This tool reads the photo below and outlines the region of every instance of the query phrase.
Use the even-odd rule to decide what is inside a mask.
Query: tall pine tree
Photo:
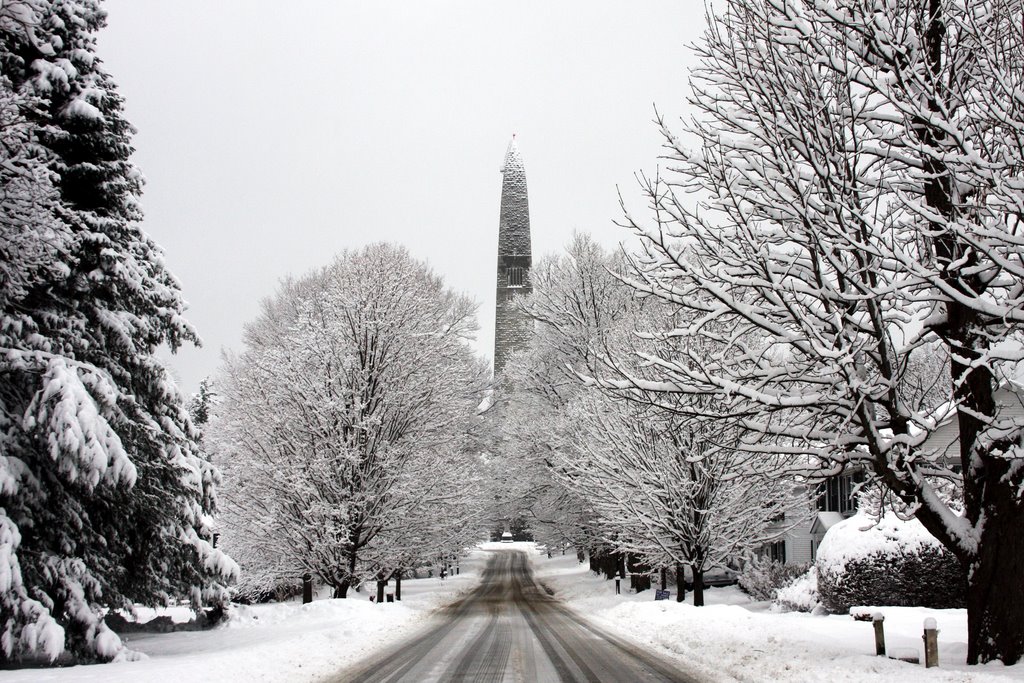
[[[163,343],[174,349],[197,338],[185,319],[178,283],[164,267],[160,249],[139,228],[142,177],[130,161],[132,128],[122,115],[122,99],[95,53],[95,34],[106,21],[98,0],[27,0],[0,6],[0,169],[4,182],[0,203],[0,305],[0,629],[0,658],[15,658],[34,651],[54,660],[65,648],[80,657],[106,659],[124,656],[121,641],[102,624],[101,609],[163,603],[172,597],[189,596],[195,606],[222,602],[236,565],[212,546],[211,518],[218,475],[196,444],[196,434],[182,397],[153,353]]]

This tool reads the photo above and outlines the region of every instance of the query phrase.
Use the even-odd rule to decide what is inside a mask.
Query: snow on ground
[[[683,669],[706,675],[709,681],[847,682],[852,681],[893,682],[916,681],[994,683],[1024,680],[1024,665],[969,667],[963,664],[966,653],[966,618],[965,611],[883,607],[888,651],[912,649],[923,659],[921,629],[925,617],[935,617],[939,627],[940,669],[936,669],[875,657],[872,625],[841,615],[824,616],[773,612],[767,603],[753,603],[735,587],[708,589],[705,607],[653,600],[654,592],[614,595],[614,583],[595,576],[572,552],[548,558],[528,543],[485,543],[462,560],[460,576],[403,581],[403,602],[383,605],[371,604],[365,591],[345,600],[327,599],[324,593],[309,606],[294,602],[236,608],[228,623],[208,631],[126,635],[128,646],[149,656],[143,661],[51,669],[0,670],[0,683],[49,683],[183,681],[317,681],[385,648],[425,626],[432,611],[473,588],[490,549],[523,549],[532,557],[540,580],[577,611],[604,628],[664,656],[677,659]],[[140,611],[140,621],[163,613],[183,622],[192,616],[186,608]]]
[[[966,611],[884,607],[870,609],[884,613],[887,648],[891,654],[898,649],[915,651],[923,662],[922,631],[925,617],[934,617],[938,623],[940,668],[934,669],[874,656],[873,628],[870,622],[859,622],[846,615],[813,616],[806,613],[774,613],[768,603],[754,603],[736,587],[707,589],[705,596],[706,605],[699,608],[686,603],[675,603],[674,586],[671,601],[654,601],[654,590],[630,595],[627,581],[623,581],[623,595],[614,595],[614,582],[596,576],[571,553],[547,558],[539,553],[532,553],[539,580],[578,612],[586,615],[596,624],[667,657],[676,659],[688,670],[706,675],[710,681],[770,681],[787,682],[854,681],[888,682],[925,681],[993,683],[1024,680],[1024,665],[969,667],[963,663],[966,658]]]
[[[460,560],[460,574],[446,578],[403,579],[401,602],[378,605],[369,601],[369,592],[353,593],[345,600],[328,599],[329,591],[322,591],[309,606],[297,601],[265,605],[235,606],[229,622],[208,631],[127,634],[124,638],[130,648],[148,656],[142,661],[48,669],[44,668],[0,671],[1,683],[80,683],[84,682],[131,683],[178,681],[216,681],[220,683],[257,681],[294,682],[319,680],[410,635],[426,624],[432,611],[474,588],[489,553],[476,549]],[[188,621],[193,615],[186,607],[163,610],[139,610],[140,622],[164,613],[177,621]],[[393,581],[386,590],[393,592]]]

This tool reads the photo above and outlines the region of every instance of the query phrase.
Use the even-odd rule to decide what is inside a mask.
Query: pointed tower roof
[[[532,290],[532,278],[530,274],[532,259],[529,210],[525,170],[516,140],[514,135],[507,150],[501,171],[503,176],[500,206],[496,293],[495,344],[494,363],[495,375],[499,376],[508,358],[515,350],[525,348],[529,342],[532,326],[527,316],[512,304],[512,299],[518,295],[529,294]]]
[[[508,146],[501,172],[503,177],[499,225],[499,254],[531,254],[530,228],[528,198],[525,169],[515,135]]]

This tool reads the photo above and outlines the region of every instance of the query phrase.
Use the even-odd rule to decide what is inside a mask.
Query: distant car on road
[[[513,536],[508,530],[502,534],[501,539],[501,543],[513,543]]]

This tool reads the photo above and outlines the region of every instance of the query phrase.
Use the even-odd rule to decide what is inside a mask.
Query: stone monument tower
[[[503,176],[500,210],[497,269],[494,364],[494,373],[496,378],[500,375],[510,354],[528,343],[531,327],[529,319],[514,308],[511,302],[516,295],[530,293],[532,289],[530,270],[532,266],[532,256],[527,186],[524,166],[514,135],[507,150],[501,172]]]

